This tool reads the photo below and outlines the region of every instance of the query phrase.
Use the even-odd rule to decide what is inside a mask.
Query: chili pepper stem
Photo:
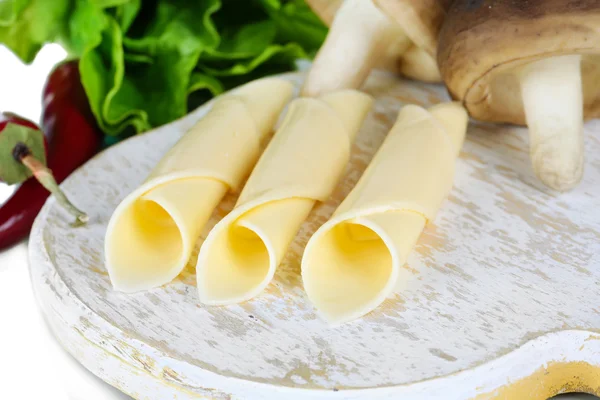
[[[77,218],[75,224],[78,226],[87,223],[89,219],[88,215],[74,206],[64,193],[59,187],[54,177],[49,169],[29,152],[27,146],[20,142],[15,148],[14,152],[15,158],[31,171],[36,179],[50,192],[55,196],[59,204],[65,208],[70,213]]]

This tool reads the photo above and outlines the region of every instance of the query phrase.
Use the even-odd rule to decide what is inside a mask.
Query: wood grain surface
[[[181,120],[119,144],[102,153],[70,177],[62,187],[92,217],[88,227],[72,228],[67,214],[51,199],[38,217],[30,241],[30,262],[34,288],[41,308],[62,345],[96,375],[138,399],[381,399],[546,398],[565,391],[600,392],[600,123],[594,120],[586,125],[587,170],[580,187],[562,196],[548,191],[534,177],[529,162],[526,130],[518,127],[472,123],[458,163],[455,188],[436,219],[426,229],[404,269],[397,293],[373,313],[358,321],[333,328],[317,317],[303,290],[299,272],[301,253],[309,237],[328,217],[357,181],[394,121],[400,107],[407,103],[429,105],[448,99],[443,87],[400,80],[384,73],[373,73],[365,88],[377,101],[355,144],[347,174],[330,200],[317,206],[301,230],[271,284],[263,294],[243,304],[225,307],[202,306],[197,299],[193,257],[183,274],[169,285],[133,295],[113,291],[103,263],[103,238],[110,215],[120,201],[141,183],[168,148],[211,106],[202,107]],[[230,195],[215,213],[206,231],[232,208],[236,195]],[[287,78],[299,85],[304,76],[288,73]]]

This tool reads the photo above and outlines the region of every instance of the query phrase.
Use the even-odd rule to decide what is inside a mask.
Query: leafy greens
[[[292,69],[297,59],[312,57],[325,38],[326,28],[302,0],[24,0],[0,0],[0,40],[25,62],[31,62],[45,43],[58,42],[80,61],[81,78],[93,112],[105,134],[121,137],[145,131],[183,116],[192,108],[232,87],[259,77]]]

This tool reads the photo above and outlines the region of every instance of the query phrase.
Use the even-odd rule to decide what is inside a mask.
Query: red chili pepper
[[[50,75],[43,93],[43,108],[42,125],[47,145],[47,165],[59,184],[71,173],[94,155],[100,149],[102,142],[102,134],[96,123],[91,111],[83,88],[81,84],[77,61],[71,61],[59,65]],[[24,182],[0,208],[0,250],[18,242],[28,235],[34,220],[50,193],[35,179],[31,178]],[[0,118],[0,132],[10,122],[36,129],[40,129],[34,123],[12,114],[4,113]]]

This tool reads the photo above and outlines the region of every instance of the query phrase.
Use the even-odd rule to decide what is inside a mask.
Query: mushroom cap
[[[584,117],[589,118],[600,116],[600,2],[581,0],[455,0],[450,8],[440,33],[438,52],[438,63],[443,78],[453,98],[461,100],[473,118],[487,121],[526,124],[518,74],[519,67],[536,60],[560,55],[582,54],[581,66],[584,102]]]

